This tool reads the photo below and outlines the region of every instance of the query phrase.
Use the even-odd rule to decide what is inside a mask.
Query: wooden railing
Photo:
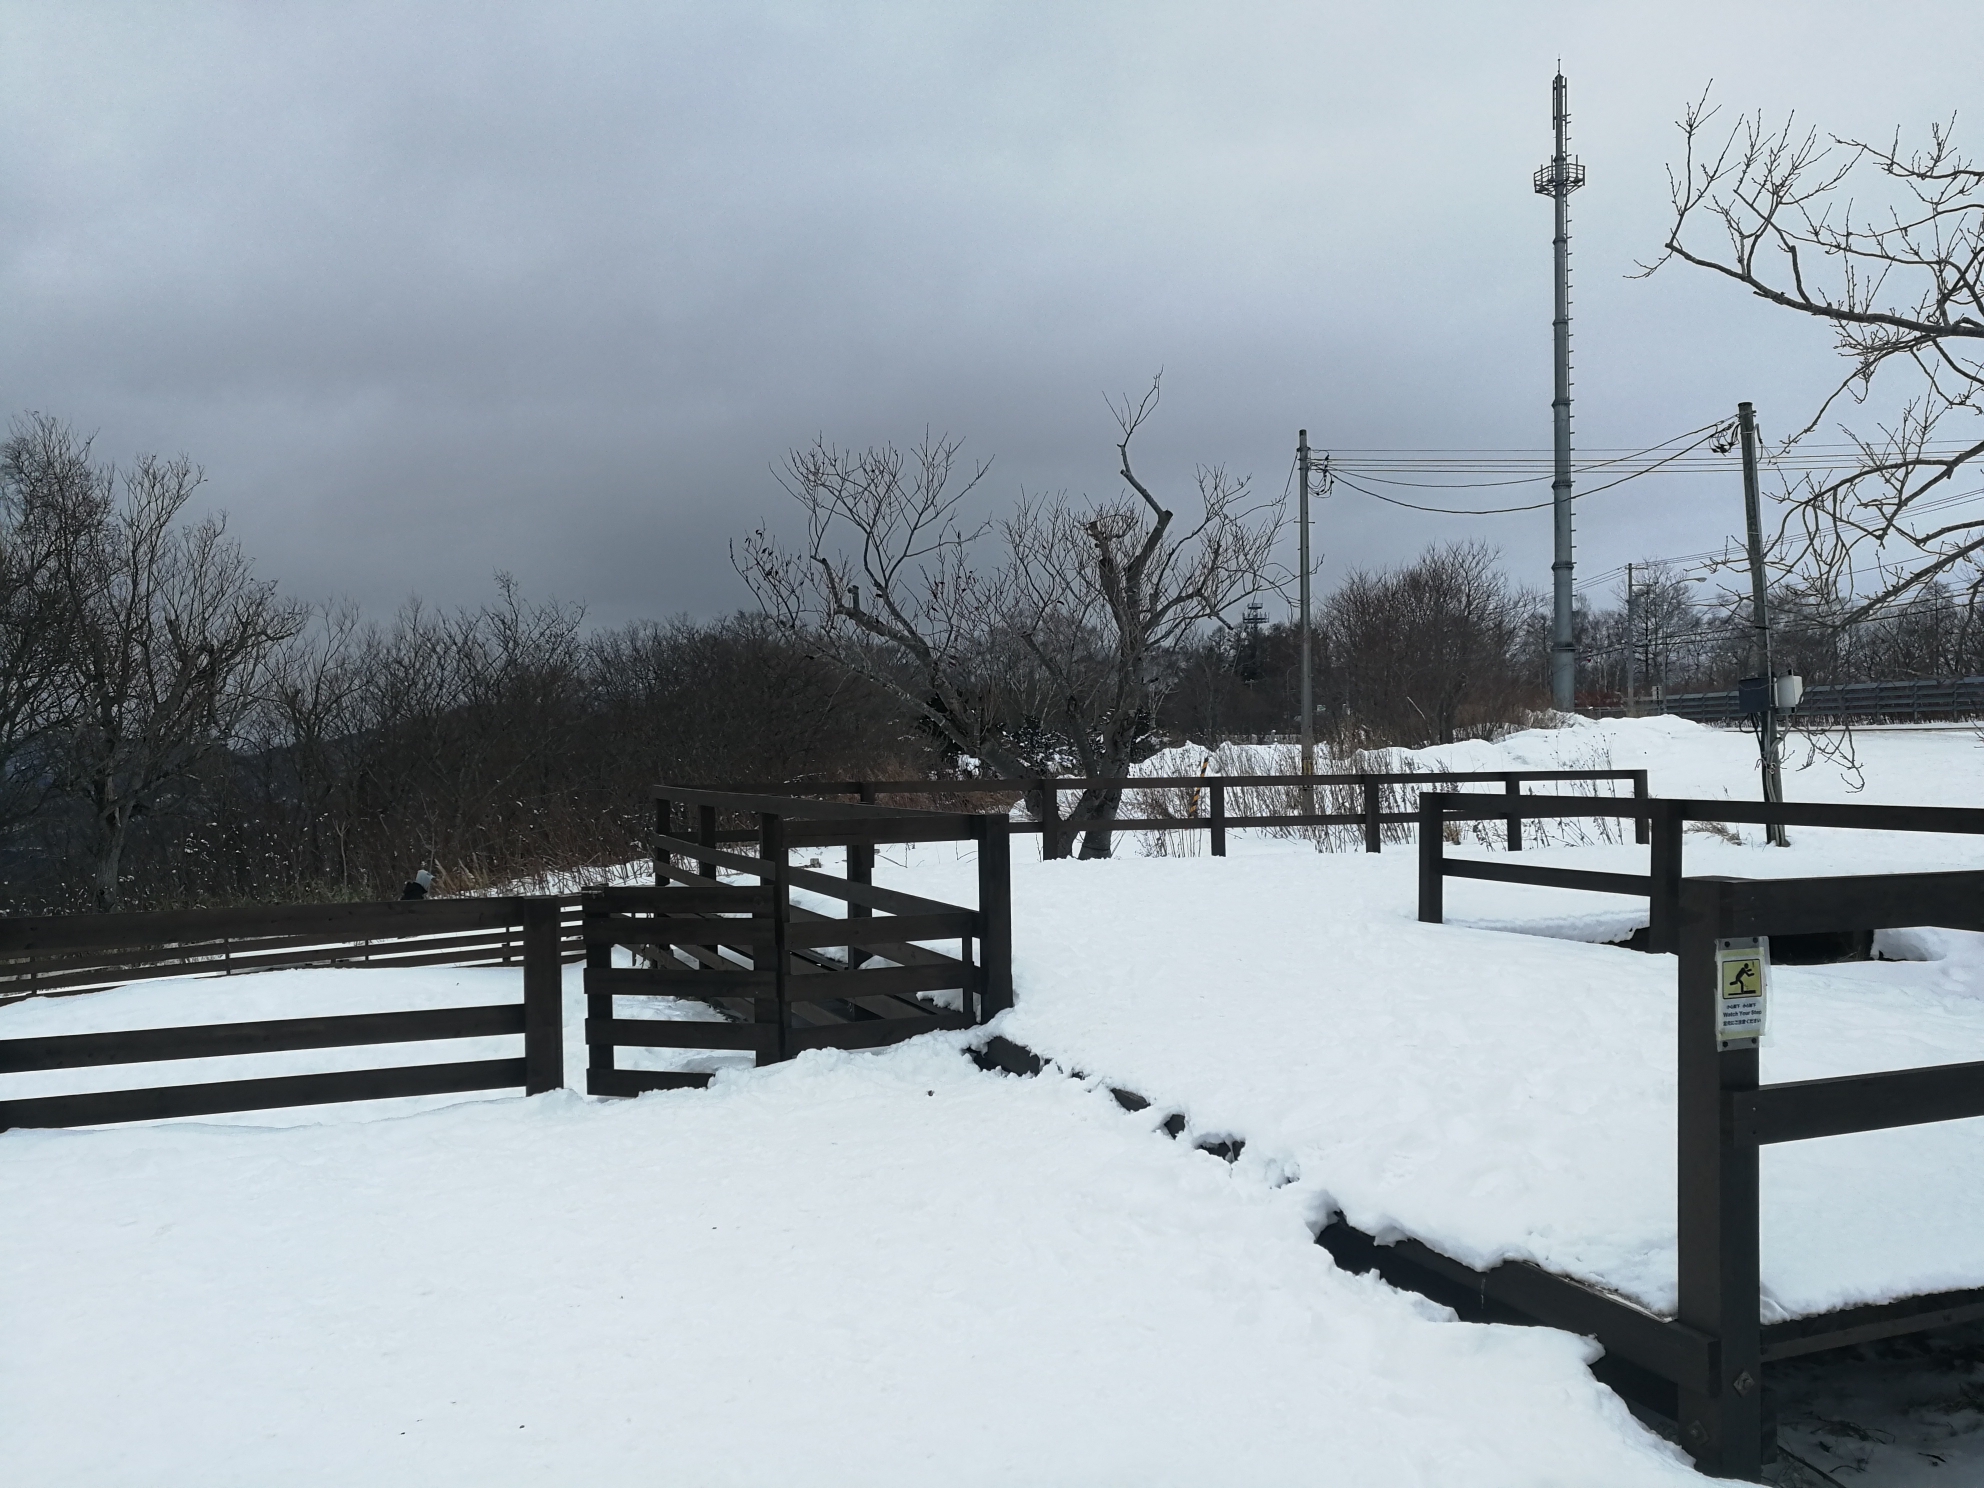
[[[575,899],[505,897],[377,903],[351,903],[0,919],[0,986],[20,997],[64,995],[150,978],[225,975],[306,966],[518,965],[522,972],[521,1000],[469,1007],[273,1019],[216,1024],[0,1039],[0,1075],[280,1052],[521,1035],[522,1056],[0,1100],[0,1126],[75,1126],[517,1087],[531,1094],[563,1084],[561,964],[580,953]]]
[[[1665,1398],[1639,1398],[1680,1422],[1684,1444],[1705,1473],[1756,1479],[1769,1446],[1763,1384],[1767,1363],[1824,1349],[1984,1318],[1984,1288],[1943,1292],[1765,1326],[1761,1321],[1758,1152],[1764,1145],[1984,1115],[1984,1061],[1767,1085],[1760,1084],[1758,1040],[1718,1029],[1718,947],[1758,937],[1757,956],[1770,960],[1772,941],[1921,926],[1984,931],[1984,871],[1748,879],[1682,877],[1685,823],[1706,821],[1984,835],[1984,809],[1811,804],[1656,799],[1637,803],[1523,799],[1524,817],[1642,813],[1652,826],[1652,872],[1639,876],[1444,858],[1444,823],[1499,817],[1508,803],[1491,797],[1428,793],[1420,808],[1420,920],[1441,921],[1444,878],[1463,877],[1650,897],[1650,950],[1678,952],[1677,1202],[1679,1299],[1676,1317],[1662,1320],[1596,1289],[1516,1262],[1480,1274],[1411,1241],[1382,1263],[1421,1271],[1541,1322],[1594,1336],[1627,1371],[1616,1381],[1631,1394],[1636,1370],[1666,1385]],[[1324,1238],[1348,1266],[1367,1260],[1366,1246],[1342,1233]]]
[[[1702,799],[1520,796],[1516,801],[1484,794],[1424,792],[1418,811],[1418,919],[1435,924],[1444,919],[1444,883],[1451,877],[1571,889],[1649,898],[1649,923],[1643,950],[1671,953],[1678,948],[1680,887],[1684,876],[1684,842],[1689,822],[1709,822],[1984,836],[1984,808],[1745,802]],[[1512,845],[1522,820],[1577,818],[1635,818],[1637,842],[1650,845],[1649,872],[1644,875],[1447,857],[1444,851],[1447,823],[1509,819]]]
[[[1012,822],[1012,833],[1042,835],[1044,858],[1067,857],[1074,834],[1091,830],[1150,832],[1205,831],[1214,856],[1226,856],[1228,831],[1249,828],[1360,827],[1366,852],[1382,852],[1384,826],[1415,824],[1418,810],[1385,809],[1388,790],[1429,790],[1461,784],[1495,783],[1514,797],[1533,784],[1608,781],[1630,784],[1636,801],[1648,796],[1648,771],[1591,769],[1475,772],[1359,772],[1301,775],[1133,777],[1107,778],[1067,777],[997,780],[823,781],[735,787],[738,792],[771,797],[855,796],[863,804],[890,798],[998,796],[1028,800],[1034,820]],[[1127,793],[1170,789],[1202,793],[1206,815],[1067,820],[1060,815],[1060,795],[1095,790]],[[1270,790],[1353,795],[1356,810],[1229,814],[1229,792]],[[1509,815],[1509,847],[1521,849],[1520,815]],[[718,832],[719,841],[753,837],[750,831]]]
[[[1002,816],[934,812],[662,785],[656,787],[655,887],[599,890],[585,896],[588,1091],[609,1096],[708,1084],[710,1072],[620,1069],[616,1050],[637,1047],[744,1052],[760,1065],[786,1059],[808,1048],[875,1048],[926,1032],[973,1026],[1011,1005],[1011,928],[1008,821]],[[878,844],[971,840],[978,849],[979,905],[965,908],[873,885],[874,850]],[[700,1001],[717,1016],[710,1022],[621,1017],[615,996],[663,995]],[[791,866],[793,848],[847,847],[845,878]],[[754,817],[755,852],[741,855],[716,845],[740,834],[718,830],[718,818]],[[844,903],[844,914],[832,917],[794,901],[794,890]],[[614,967],[614,949],[630,950],[644,965]],[[927,944],[957,941],[955,956]],[[723,883],[724,871],[756,881]],[[692,819],[677,829],[678,806]]]

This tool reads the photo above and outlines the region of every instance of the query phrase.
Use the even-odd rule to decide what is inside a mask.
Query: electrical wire
[[[1450,515],[1479,516],[1539,510],[1554,506],[1555,499],[1525,505],[1488,509],[1457,509],[1433,506],[1410,502],[1374,491],[1359,485],[1337,469],[1332,472],[1332,482],[1340,482],[1360,493],[1389,504],[1417,511]]]
[[[1331,467],[1332,479],[1341,481],[1352,489],[1378,500],[1417,511],[1448,515],[1481,516],[1539,510],[1555,505],[1555,498],[1541,502],[1500,508],[1478,509],[1463,509],[1439,507],[1410,502],[1369,489],[1344,475],[1341,467],[1333,459]],[[1719,423],[1705,431],[1689,431],[1700,436],[1693,443],[1643,468],[1601,485],[1572,493],[1572,500],[1601,493],[1652,473],[1681,458],[1710,439],[1723,427]],[[1456,483],[1441,489],[1467,489],[1467,485]],[[1639,454],[1648,454],[1665,446],[1656,446]],[[1676,439],[1689,437],[1681,434]]]
[[[1438,483],[1406,481],[1374,474],[1361,462],[1353,460],[1350,465],[1363,478],[1380,484],[1428,489],[1460,489],[1500,487],[1533,483],[1554,478],[1554,472],[1495,481]],[[1654,454],[1679,441],[1698,435],[1713,435],[1725,427],[1726,420],[1673,436],[1654,446],[1617,455],[1613,458],[1573,463],[1573,476],[1610,468]],[[1706,440],[1698,440],[1679,454],[1686,454]],[[1655,463],[1649,470],[1668,463],[1676,455]],[[1334,457],[1341,461],[1343,452],[1337,452]]]

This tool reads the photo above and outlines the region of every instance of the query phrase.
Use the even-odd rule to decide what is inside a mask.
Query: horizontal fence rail
[[[578,897],[501,897],[303,905],[280,905],[0,919],[0,1005],[22,997],[85,991],[153,978],[215,975],[333,965],[399,966],[520,964],[525,903],[553,902],[560,907],[562,960],[581,959]]]
[[[517,1088],[533,1094],[563,1085],[562,964],[582,954],[577,898],[500,897],[359,904],[295,905],[0,920],[0,983],[13,998],[68,994],[141,980],[318,966],[520,966],[520,1000],[479,1006],[289,1018],[0,1039],[0,1076],[302,1051],[521,1036],[521,1056],[0,1099],[0,1128],[95,1125],[355,1101]]]
[[[1649,898],[1649,920],[1643,948],[1657,953],[1677,950],[1686,829],[1691,821],[1984,836],[1984,809],[1863,804],[1819,804],[1688,799],[1519,796],[1423,791],[1418,816],[1418,919],[1429,924],[1444,922],[1445,881],[1455,877]],[[1644,875],[1491,862],[1446,856],[1447,823],[1508,819],[1512,841],[1522,820],[1580,817],[1634,817],[1640,828],[1636,839],[1650,846],[1649,872]],[[1780,887],[1789,880],[1747,880],[1739,893],[1779,905],[1779,936],[1831,935],[1845,928],[1833,921],[1829,907],[1811,907],[1799,923],[1790,904],[1820,905],[1813,897]],[[1866,903],[1858,918],[1881,912],[1875,906],[1891,900],[1904,904],[1918,875],[1875,875],[1837,881],[1854,885]]]
[[[1327,774],[1130,777],[1061,777],[999,780],[825,781],[741,786],[731,799],[752,804],[727,809],[765,810],[768,802],[811,796],[851,796],[882,811],[909,811],[913,808],[877,805],[879,798],[1001,796],[1029,802],[1034,820],[1011,822],[1012,833],[1041,835],[1043,857],[1067,857],[1075,835],[1092,830],[1114,832],[1206,832],[1212,856],[1226,856],[1229,830],[1354,827],[1361,829],[1366,852],[1382,852],[1384,828],[1415,824],[1418,812],[1385,807],[1387,790],[1440,788],[1453,785],[1495,783],[1512,796],[1530,785],[1611,782],[1629,785],[1636,800],[1649,795],[1646,770],[1581,770],[1344,772]],[[1103,793],[1117,810],[1124,793],[1191,790],[1189,814],[1139,817],[1062,816],[1060,798],[1065,793]],[[1246,814],[1230,812],[1231,792],[1269,789],[1311,796],[1316,792],[1352,793],[1357,809]],[[847,831],[821,824],[789,826],[787,841],[792,846],[853,845]],[[943,840],[936,813],[918,813],[934,819],[928,829],[908,829],[888,841]],[[756,840],[756,828],[716,829],[712,842]],[[837,808],[830,802],[811,802],[807,816],[831,819]],[[691,805],[722,792],[688,792],[678,788],[675,798]],[[1508,843],[1512,851],[1522,848],[1520,827],[1512,817]]]

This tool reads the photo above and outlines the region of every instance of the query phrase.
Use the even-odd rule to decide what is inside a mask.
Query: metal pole
[[[1555,230],[1553,241],[1555,281],[1553,332],[1554,383],[1553,410],[1554,475],[1552,486],[1554,533],[1551,675],[1553,706],[1564,713],[1574,710],[1576,664],[1573,607],[1573,535],[1571,455],[1570,306],[1568,195],[1584,182],[1582,168],[1568,158],[1567,82],[1560,72],[1553,79],[1554,155],[1545,172],[1538,175],[1537,190],[1553,197]]]
[[[1629,717],[1638,716],[1635,702],[1636,654],[1634,564],[1628,563],[1626,567],[1625,662],[1625,715]]]
[[[1300,773],[1305,779],[1301,795],[1302,815],[1315,815],[1314,788],[1305,781],[1315,773],[1314,743],[1314,713],[1312,681],[1310,512],[1309,508],[1311,456],[1306,430],[1298,430],[1299,505],[1299,616],[1300,638]]]
[[[1752,593],[1752,666],[1765,682],[1765,704],[1759,725],[1763,794],[1766,803],[1783,801],[1777,715],[1767,607],[1767,585],[1763,556],[1756,426],[1753,405],[1745,400],[1738,405],[1748,551]],[[1767,840],[1774,846],[1788,846],[1788,837],[1781,821],[1767,824]]]

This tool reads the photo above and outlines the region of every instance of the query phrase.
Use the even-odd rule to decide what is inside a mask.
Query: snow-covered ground
[[[1014,874],[1016,1007],[1000,1030],[1040,1053],[1185,1113],[1192,1133],[1245,1136],[1248,1157],[1298,1180],[1320,1218],[1334,1207],[1367,1233],[1407,1233],[1477,1267],[1519,1256],[1671,1310],[1674,1290],[1674,961],[1602,945],[1521,933],[1527,902],[1550,931],[1614,917],[1617,931],[1645,918],[1637,901],[1466,881],[1449,883],[1448,925],[1416,922],[1414,854],[1328,855],[1274,842],[1224,858],[1022,862]],[[1801,1314],[1923,1290],[1984,1284],[1984,1192],[1934,1176],[1984,1167],[1984,1122],[1968,1121],[1773,1147],[1764,1156],[1764,1280],[1773,1315]],[[1763,1075],[1772,1081],[1984,1058],[1984,949],[1974,935],[1920,933],[1913,948],[1943,959],[1779,969]],[[1911,860],[1906,841],[1779,851],[1706,840],[1688,846],[1694,872],[1867,871],[1873,859],[1984,868],[1984,845],[1938,840],[1932,857]],[[879,878],[946,898],[970,896],[970,868],[933,863]],[[1647,851],[1630,847],[1538,853],[1541,860],[1621,859]]]
[[[558,1482],[643,1474],[699,1483],[1073,1482],[1640,1483],[1690,1476],[1584,1369],[1588,1346],[1550,1331],[1474,1327],[1335,1267],[1309,1236],[1333,1212],[1372,1232],[1411,1234],[1476,1265],[1520,1255],[1666,1308],[1673,1285],[1673,961],[1605,946],[1645,919],[1640,901],[1453,880],[1444,927],[1416,923],[1412,853],[1316,853],[1302,840],[1236,833],[1231,856],[1043,862],[1022,850],[1014,869],[1017,1006],[998,1030],[1085,1076],[1024,1081],[977,1072],[947,1034],[872,1055],[821,1054],[632,1102],[454,1098],[83,1132],[0,1134],[0,1456],[10,1481],[38,1484]],[[1772,1317],[1984,1281],[1984,1196],[1951,1179],[1984,1161],[1984,1120],[1774,1147],[1764,1154],[1764,1273]],[[1766,1080],[1984,1058],[1984,943],[1928,931],[1884,938],[1893,961],[1779,970]],[[0,1008],[1,1037],[513,999],[518,972],[347,970],[172,981]],[[1658,719],[1615,721],[1417,753],[1420,769],[1649,768],[1656,795],[1751,796],[1750,739]],[[1863,732],[1864,792],[1828,760],[1790,774],[1792,797],[1984,805],[1983,755],[1968,730]],[[1747,875],[1984,866],[1984,839],[1796,832],[1790,851],[1691,835],[1688,871]],[[0,1079],[5,1096],[515,1053],[513,1039]],[[970,904],[976,868],[956,846],[898,850],[877,880]],[[1538,851],[1536,860],[1639,869],[1646,850],[1620,844]],[[1193,1137],[1245,1136],[1233,1167],[1156,1133],[1175,1110]],[[576,968],[567,982],[571,1078],[583,1061]],[[1102,1090],[1132,1087],[1157,1104],[1128,1116]],[[1975,1429],[1943,1457],[1984,1470]],[[646,1016],[703,1016],[657,998]]]
[[[1741,730],[1708,728],[1670,715],[1635,719],[1571,720],[1564,727],[1519,731],[1493,742],[1480,740],[1384,753],[1405,770],[1502,771],[1525,769],[1649,769],[1653,793],[1664,796],[1756,799],[1759,758],[1754,736]],[[1984,805],[1984,737],[1969,723],[1864,727],[1849,734],[1792,732],[1786,749],[1786,799],[1827,802],[1861,800],[1893,804]],[[1162,752],[1137,768],[1142,775],[1221,775],[1292,773],[1298,765],[1294,746],[1224,745],[1212,749],[1189,743]],[[1380,767],[1325,759],[1318,762],[1319,771]]]
[[[268,1130],[182,1126],[0,1137],[0,1461],[21,1485],[522,1484],[658,1481],[700,1484],[1267,1484],[1318,1476],[1339,1484],[1660,1484],[1692,1475],[1585,1372],[1590,1347],[1562,1333],[1451,1324],[1439,1310],[1338,1269],[1311,1243],[1305,1202],[1169,1140],[1088,1085],[982,1074],[939,1036],[877,1056],[813,1053],[782,1069],[722,1076],[712,1089],[600,1103],[569,1095],[465,1104],[400,1119]]]

